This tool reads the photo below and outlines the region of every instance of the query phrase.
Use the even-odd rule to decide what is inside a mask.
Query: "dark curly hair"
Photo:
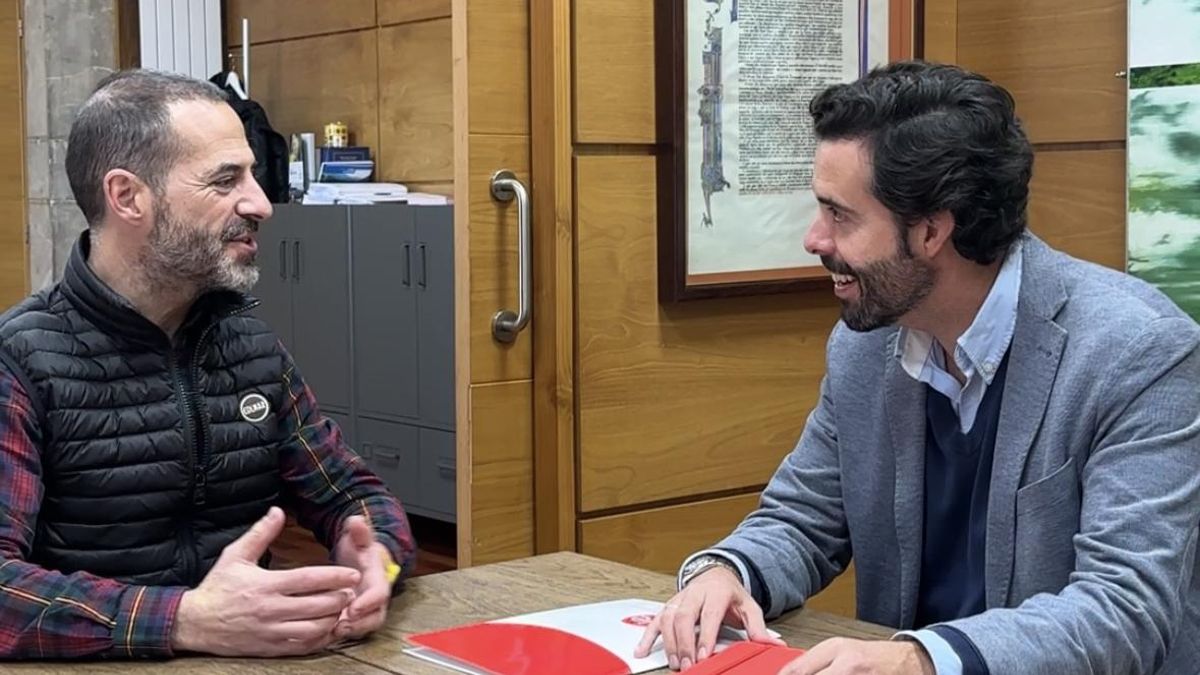
[[[947,209],[955,220],[952,242],[960,255],[983,265],[999,259],[1027,227],[1026,211],[1033,159],[1032,148],[1014,111],[1014,100],[1008,91],[980,75],[955,66],[905,60],[877,68],[853,83],[833,85],[816,96],[809,106],[818,140],[864,140],[873,160],[873,194],[895,215],[903,227]]]

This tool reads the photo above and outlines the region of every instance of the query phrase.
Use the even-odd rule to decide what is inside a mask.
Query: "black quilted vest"
[[[197,301],[173,341],[94,275],[87,264],[88,236],[85,232],[74,249],[61,283],[39,293],[0,316],[0,353],[35,401],[40,423],[44,493],[29,561],[66,573],[83,571],[136,584],[196,586],[225,547],[279,500],[281,484],[276,450],[284,433],[277,417],[287,395],[281,379],[285,356],[265,323],[243,314],[257,304],[245,296],[229,292],[208,294]],[[241,404],[254,393],[269,401],[269,415],[256,423],[243,418]],[[258,417],[254,406],[246,405],[251,419]]]

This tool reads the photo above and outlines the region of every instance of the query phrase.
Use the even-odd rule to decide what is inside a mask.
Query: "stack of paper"
[[[304,204],[369,204],[387,202],[403,202],[407,200],[408,190],[404,185],[393,183],[314,183],[310,184],[303,201]]]
[[[405,200],[408,204],[421,206],[442,205],[453,203],[453,199],[447,196],[438,194],[415,192],[409,192]]]

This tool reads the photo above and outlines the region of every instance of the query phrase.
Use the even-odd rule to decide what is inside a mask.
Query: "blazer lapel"
[[[1066,294],[1053,262],[1050,249],[1031,235],[1025,238],[1022,278],[1016,325],[1010,349],[1008,367],[996,437],[988,507],[985,560],[986,576],[985,585],[987,607],[1006,607],[1012,580],[1014,556],[1016,494],[1031,447],[1042,424],[1066,341],[1066,331],[1052,320],[1066,301]]]
[[[885,374],[887,423],[889,427],[895,458],[894,513],[898,549],[900,553],[900,628],[911,628],[915,619],[920,581],[921,562],[923,545],[924,496],[925,406],[925,387],[905,372],[895,346],[899,336],[898,331],[892,337],[892,347]]]

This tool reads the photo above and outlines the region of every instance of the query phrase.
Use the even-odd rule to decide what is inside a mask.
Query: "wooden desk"
[[[548,555],[417,578],[393,604],[389,624],[373,640],[338,651],[342,654],[389,671],[406,675],[446,675],[449,671],[403,654],[406,635],[450,627],[464,623],[552,609],[568,605],[628,598],[666,601],[675,591],[675,579],[669,576],[574,553],[557,553]],[[791,646],[810,647],[829,637],[888,638],[894,630],[819,612],[794,612],[771,625]]]
[[[370,640],[311,658],[267,660],[185,657],[169,662],[115,662],[2,664],[4,672],[44,675],[159,673],[165,669],[186,675],[253,675],[276,673],[303,675],[384,675],[391,672],[407,675],[445,675],[452,672],[403,654],[406,635],[569,605],[625,598],[665,600],[673,594],[675,581],[672,577],[574,553],[557,553],[543,556],[415,578],[407,582],[406,591],[393,601],[387,626]],[[771,624],[791,646],[809,647],[829,637],[888,638],[893,630],[820,612],[795,612]]]
[[[307,658],[269,659],[227,659],[211,657],[183,657],[168,661],[94,661],[39,663],[35,662],[23,663],[0,662],[0,672],[27,675],[159,675],[163,673],[175,675],[389,675],[392,671],[375,667],[336,653],[327,653]],[[453,675],[452,671],[445,671],[440,675]]]

